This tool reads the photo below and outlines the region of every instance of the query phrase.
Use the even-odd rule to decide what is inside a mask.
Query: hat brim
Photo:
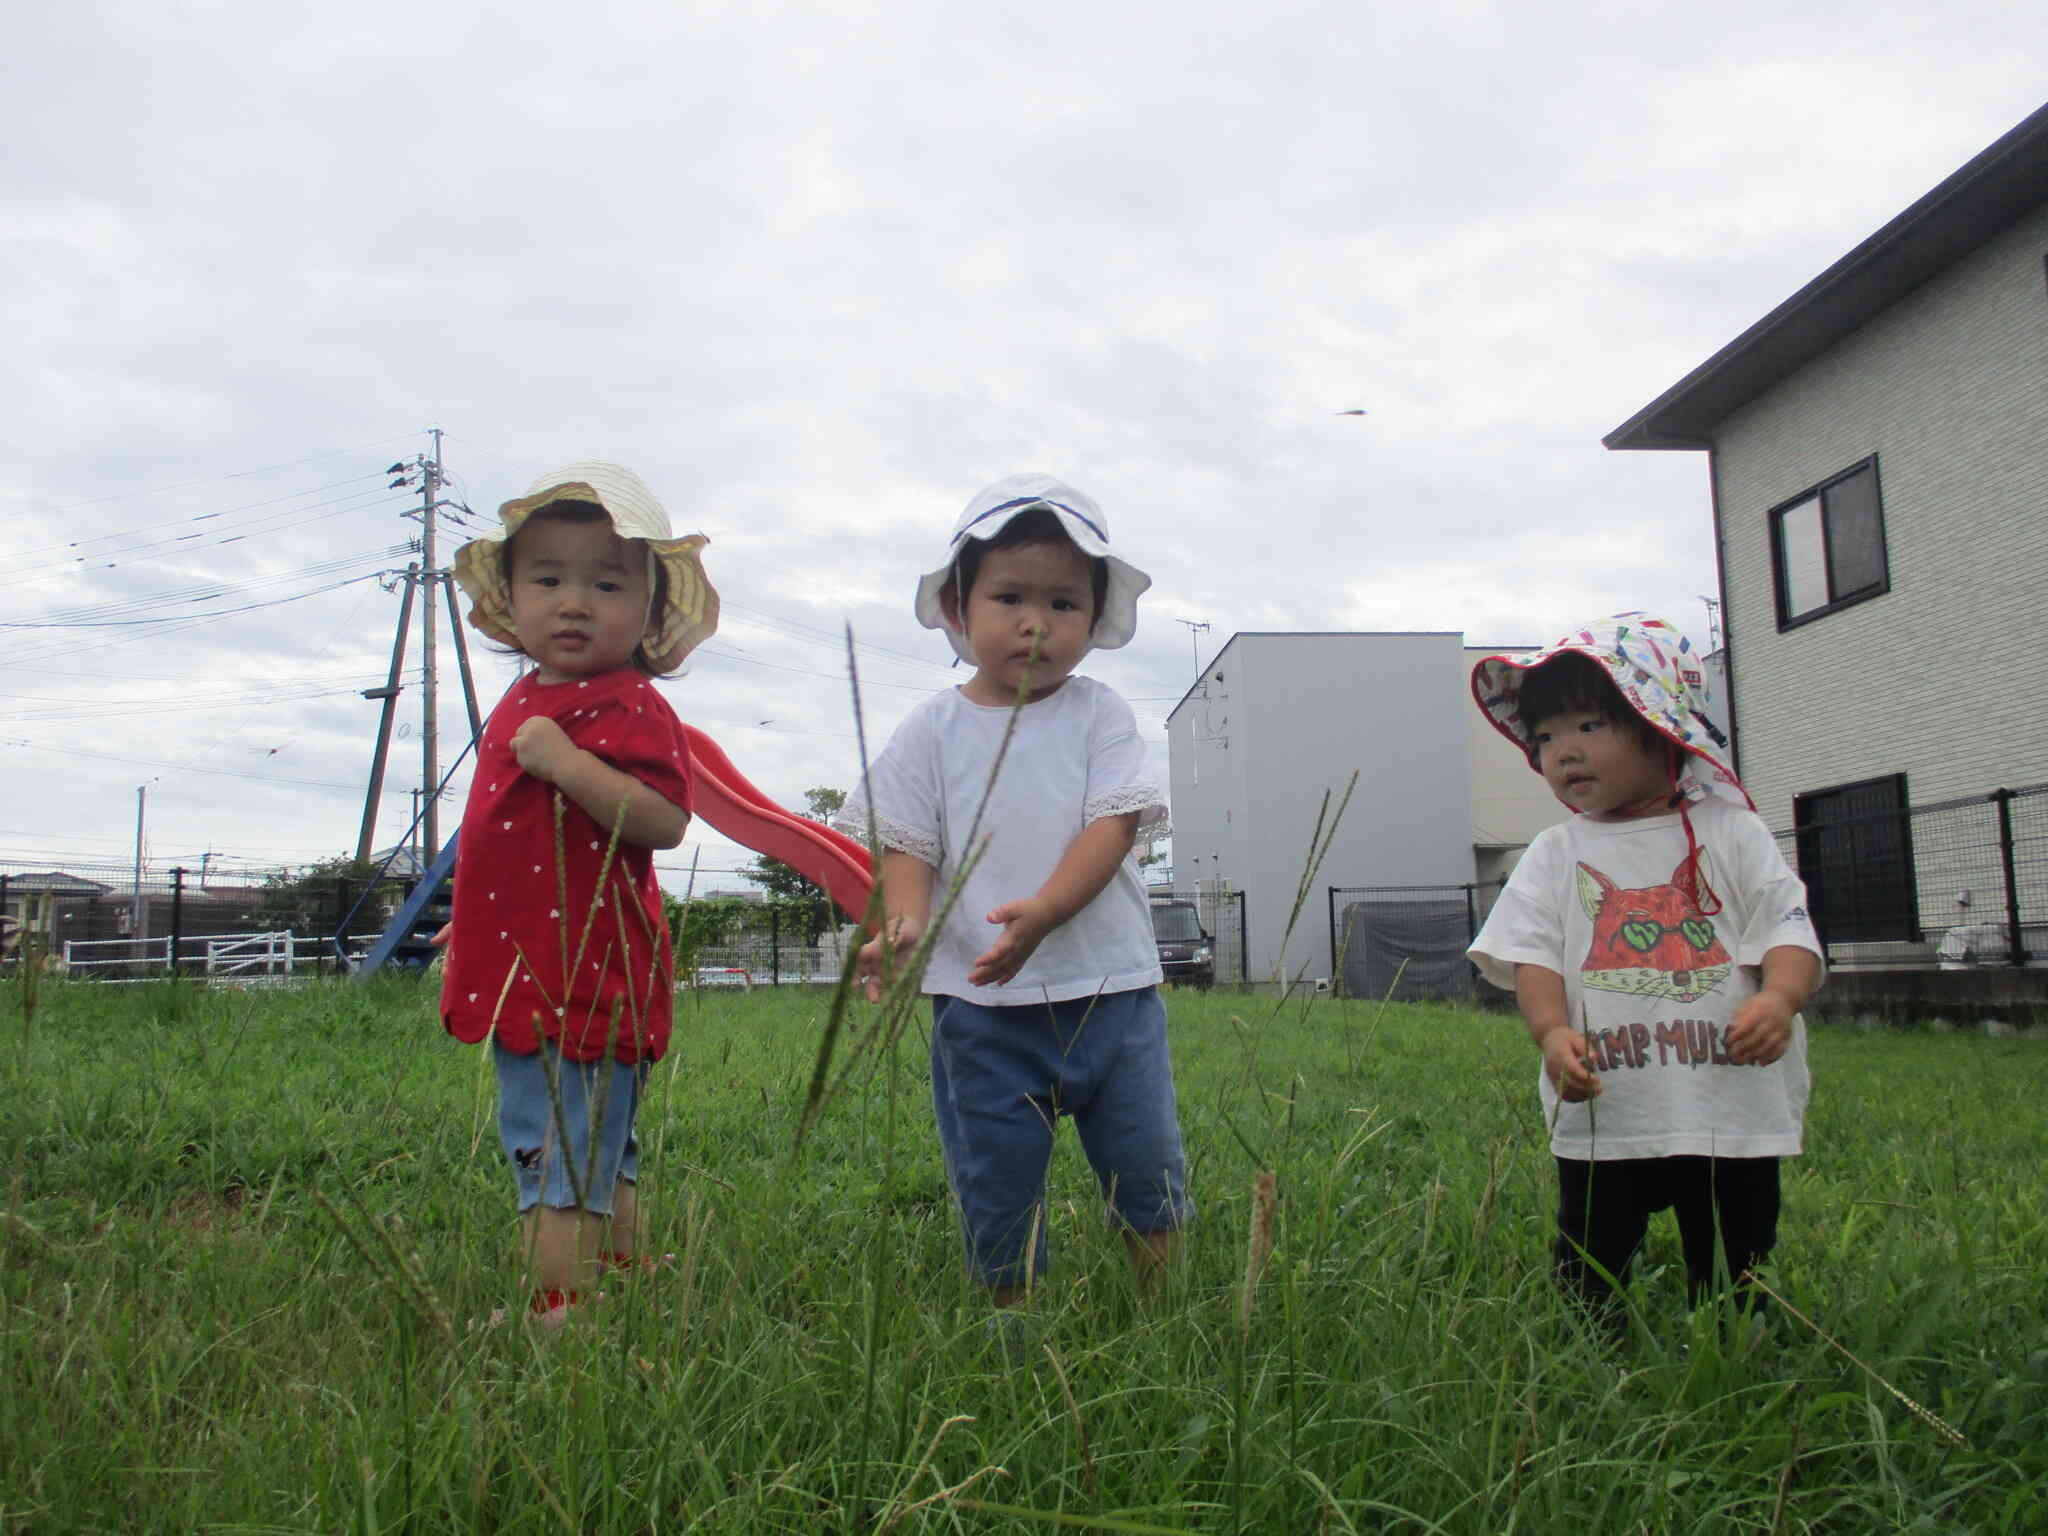
[[[666,598],[661,612],[652,615],[640,649],[657,676],[675,672],[694,648],[715,633],[719,618],[719,598],[701,564],[700,553],[709,541],[701,534],[658,538],[632,529],[667,525],[666,515],[649,498],[652,514],[639,507],[613,508],[602,487],[585,480],[568,480],[502,506],[503,529],[474,538],[458,548],[451,562],[451,572],[470,600],[469,624],[484,636],[516,650],[520,647],[513,624],[504,548],[533,514],[558,501],[587,501],[605,508],[621,538],[640,538],[660,564],[666,577]]]
[[[975,662],[964,631],[946,619],[941,595],[952,578],[959,553],[966,539],[992,541],[1015,516],[1040,508],[1053,513],[1069,539],[1085,556],[1105,561],[1108,577],[1100,612],[1096,614],[1089,638],[1089,649],[1116,649],[1128,644],[1136,635],[1138,598],[1153,584],[1150,576],[1111,551],[1109,546],[1079,515],[1053,501],[1042,499],[1021,500],[958,531],[947,561],[920,577],[914,602],[914,614],[923,627],[943,630],[961,661]]]
[[[1696,709],[1681,706],[1656,670],[1637,665],[1615,648],[1591,637],[1591,628],[1535,651],[1497,654],[1481,658],[1470,671],[1470,686],[1475,702],[1493,726],[1520,751],[1533,769],[1538,767],[1531,742],[1517,715],[1519,690],[1525,674],[1567,652],[1583,655],[1603,667],[1624,699],[1643,720],[1681,750],[1699,793],[1716,794],[1754,811],[1754,802],[1699,720]],[[1643,616],[1625,615],[1631,619],[1641,628]],[[1592,627],[1605,631],[1611,620]]]

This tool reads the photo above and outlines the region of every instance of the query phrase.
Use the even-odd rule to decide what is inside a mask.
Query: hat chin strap
[[[1687,854],[1678,881],[1682,894],[1688,896],[1703,917],[1722,913],[1723,904],[1706,877],[1702,865],[1702,854],[1689,813],[1689,802],[1680,783],[1685,753],[1675,743],[1666,741],[1667,770],[1687,843]]]

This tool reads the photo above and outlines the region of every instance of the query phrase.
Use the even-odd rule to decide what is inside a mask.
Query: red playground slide
[[[757,789],[735,768],[720,747],[698,729],[685,723],[682,728],[692,755],[694,811],[720,834],[792,867],[825,890],[850,919],[859,923],[866,915],[873,883],[869,853],[863,845],[824,825],[789,812]]]

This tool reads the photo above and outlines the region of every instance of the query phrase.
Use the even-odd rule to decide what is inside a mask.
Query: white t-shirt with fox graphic
[[[1735,1065],[1726,1056],[1722,1038],[1738,1007],[1757,991],[1765,952],[1785,944],[1822,952],[1806,908],[1804,887],[1755,813],[1711,797],[1688,807],[1706,883],[1721,900],[1720,912],[1704,916],[1675,883],[1689,850],[1679,814],[1605,822],[1578,815],[1541,833],[1519,863],[1468,953],[1488,981],[1512,990],[1516,964],[1543,965],[1564,977],[1571,1021],[1587,1037],[1604,1092],[1588,1103],[1563,1103],[1539,1066],[1541,1100],[1555,1155],[1583,1161],[1694,1155],[1752,1157],[1799,1154],[1810,1084],[1805,1023],[1796,1017],[1787,1053],[1771,1066]]]

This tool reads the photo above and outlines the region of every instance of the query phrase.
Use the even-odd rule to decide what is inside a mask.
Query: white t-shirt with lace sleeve
[[[1002,932],[985,918],[998,905],[1036,894],[1084,827],[1106,817],[1137,812],[1142,826],[1163,818],[1166,801],[1149,769],[1133,711],[1110,687],[1076,675],[1048,697],[1021,708],[1006,753],[1002,748],[1012,709],[974,704],[953,687],[917,707],[898,729],[833,822],[841,831],[865,840],[870,805],[881,847],[911,854],[934,867],[933,918],[937,922],[951,885],[975,845],[986,842],[936,940],[921,990],[995,1007],[1132,990],[1162,982],[1148,904],[1134,857],[1127,857],[1095,901],[1047,936],[1017,976],[1001,987],[970,987],[967,972]]]

